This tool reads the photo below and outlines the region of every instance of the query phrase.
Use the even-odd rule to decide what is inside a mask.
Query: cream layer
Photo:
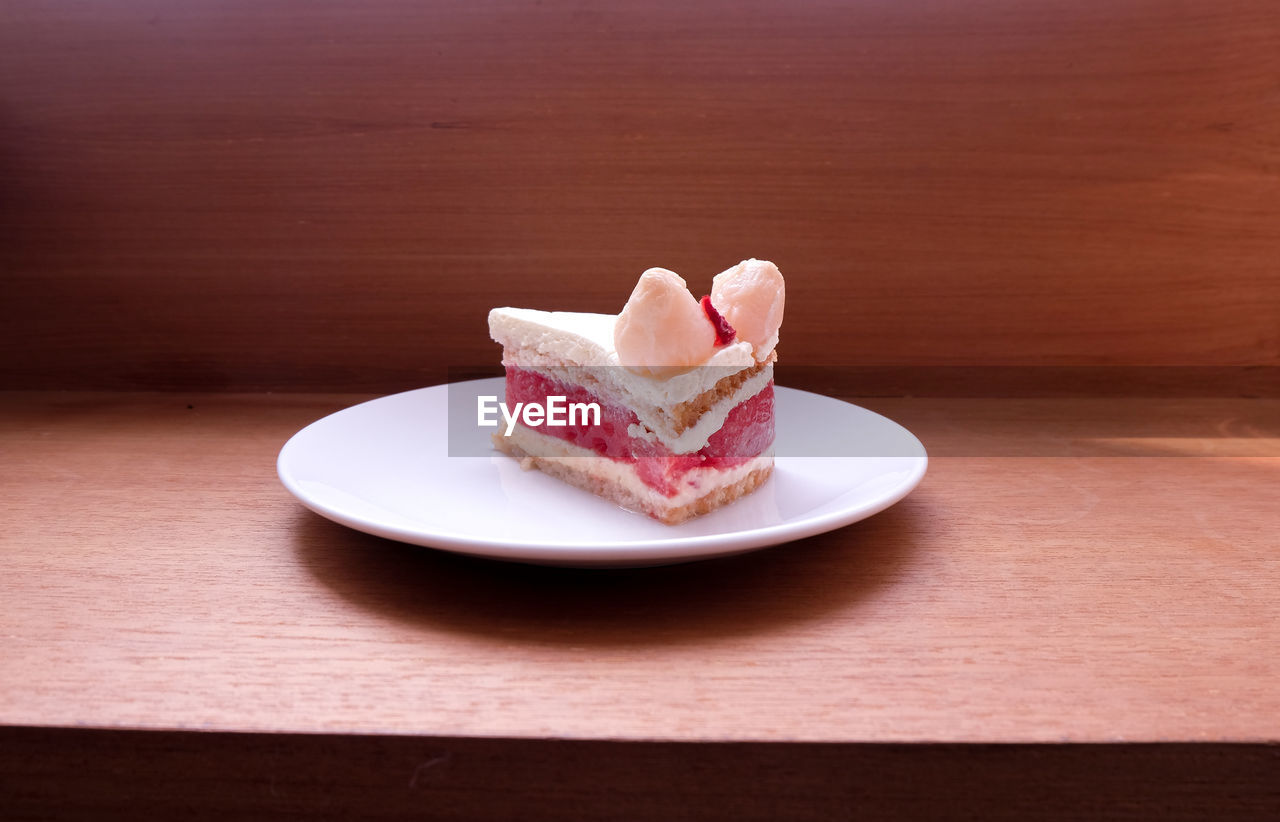
[[[573,469],[625,490],[628,494],[657,510],[679,508],[741,481],[753,472],[773,465],[774,455],[772,446],[764,453],[741,464],[725,468],[694,468],[680,478],[676,494],[668,497],[643,482],[630,463],[605,457],[561,439],[537,432],[518,423],[510,437],[494,434],[494,441],[500,450],[508,450],[505,446],[512,446],[534,457],[571,464]],[[523,467],[532,468],[532,461],[526,458],[521,460]]]
[[[640,424],[630,424],[627,432],[629,436],[660,442],[674,454],[690,454],[705,448],[711,436],[721,429],[734,408],[764,390],[773,379],[773,364],[764,365],[759,372],[745,381],[735,390],[713,404],[700,416],[695,424],[681,431],[669,408],[636,401],[634,397],[625,393],[611,380],[617,369],[595,369],[557,365],[532,366],[522,362],[518,367],[568,386],[581,386],[601,401],[634,412]]]
[[[659,442],[675,454],[687,454],[696,452],[707,446],[710,438],[722,428],[733,409],[765,389],[773,379],[773,365],[767,365],[759,373],[747,380],[733,393],[716,402],[699,418],[697,423],[677,434],[672,426],[672,420],[661,413],[661,409],[648,409],[632,408],[641,424],[633,424],[628,427],[628,434],[633,437]]]
[[[670,407],[689,401],[712,389],[719,380],[757,364],[750,343],[738,342],[719,348],[705,364],[672,376],[660,378],[636,373],[622,366],[615,351],[613,337],[617,315],[570,312],[552,312],[506,307],[491,309],[488,319],[491,338],[504,346],[503,364],[525,367],[550,366],[569,366],[590,371],[602,382],[614,385],[633,400],[626,405],[645,404]]]

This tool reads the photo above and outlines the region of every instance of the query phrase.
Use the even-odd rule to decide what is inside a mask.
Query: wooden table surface
[[[536,742],[779,743],[804,751],[903,743],[1237,743],[1212,755],[1235,775],[1236,809],[1275,808],[1280,720],[1280,566],[1277,562],[1276,491],[1280,468],[1280,401],[1272,399],[883,399],[864,402],[914,429],[934,455],[927,477],[911,496],[885,513],[835,532],[741,557],[643,570],[574,571],[463,558],[356,533],[304,510],[281,486],[273,471],[277,450],[295,430],[359,396],[31,392],[5,394],[0,404],[4,581],[0,609],[0,716],[18,796],[39,797],[69,750],[173,751],[208,755],[238,731],[345,740],[413,738],[484,761],[499,761]],[[210,775],[256,750],[279,770],[280,750],[259,742],[214,755]],[[825,813],[849,788],[840,781],[810,790],[808,810]],[[567,787],[603,777],[588,755],[578,774],[556,777]],[[106,742],[119,729],[153,729],[152,741]],[[707,765],[711,785],[743,764]],[[57,734],[85,727],[103,729],[91,740]],[[790,784],[775,770],[761,785]]]

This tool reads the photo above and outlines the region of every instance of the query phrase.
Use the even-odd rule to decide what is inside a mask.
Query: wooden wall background
[[[134,0],[100,3],[8,1],[0,9],[0,373],[5,387],[399,390],[444,379],[446,367],[495,361],[484,318],[493,304],[617,311],[643,268],[664,264],[706,291],[712,274],[748,255],[773,258],[789,278],[784,362],[817,365],[1037,364],[1280,365],[1280,5],[1273,0],[779,0],[589,3],[572,0],[478,0],[337,2]]]

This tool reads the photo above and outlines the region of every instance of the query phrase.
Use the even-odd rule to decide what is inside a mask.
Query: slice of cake
[[[645,271],[620,315],[495,308],[488,314],[491,337],[502,345],[506,377],[505,422],[493,436],[496,447],[530,467],[672,525],[734,501],[765,483],[773,468],[773,370],[784,302],[784,279],[773,263],[749,259],[715,277],[710,295],[696,301],[681,277],[662,268]]]

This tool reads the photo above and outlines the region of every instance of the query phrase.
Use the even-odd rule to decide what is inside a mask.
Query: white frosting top
[[[617,315],[573,312],[551,312],[529,309],[502,307],[491,309],[488,320],[491,337],[502,345],[514,359],[504,359],[504,364],[524,366],[559,366],[611,367],[609,374],[624,390],[639,398],[658,406],[670,406],[691,400],[713,387],[720,379],[757,364],[750,342],[736,342],[717,349],[703,365],[671,376],[657,377],[638,374],[622,366],[614,349],[614,331]]]
[[[524,349],[557,358],[561,364],[582,366],[619,365],[613,345],[613,335],[616,315],[569,312],[550,312],[531,309],[504,307],[492,309],[489,314],[489,328],[491,337],[508,349]]]

